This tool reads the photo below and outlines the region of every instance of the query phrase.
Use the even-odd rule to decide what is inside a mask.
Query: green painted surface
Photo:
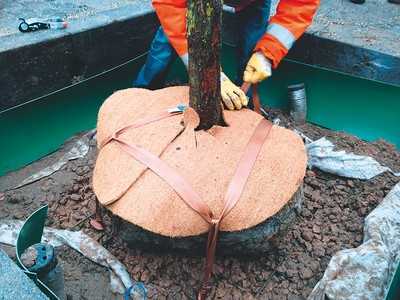
[[[332,129],[346,131],[366,140],[371,141],[382,138],[390,141],[400,147],[400,87],[391,86],[324,70],[309,67],[296,63],[284,62],[280,68],[266,83],[262,89],[265,100],[263,104],[287,108],[286,93],[286,88],[290,83],[304,82],[307,88],[308,116],[309,121]]]
[[[400,299],[400,264],[398,264],[396,271],[391,281],[389,289],[385,298],[385,300],[396,300]]]
[[[391,86],[312,67],[289,61],[285,61],[269,80],[260,87],[263,104],[287,109],[286,88],[288,84],[300,82],[306,83],[309,109],[308,117],[309,121],[333,129],[346,131],[367,140],[374,140],[380,138],[384,138],[400,147],[400,87]],[[1,138],[0,153],[0,175],[23,166],[42,157],[55,150],[67,139],[80,131],[87,130],[95,127],[97,112],[101,104],[113,91],[129,87],[137,70],[144,61],[140,59],[123,67],[37,101],[23,106],[0,115],[0,134]],[[226,73],[230,75],[234,74],[234,57],[232,49],[226,46],[223,52],[223,66]],[[184,78],[185,71],[180,62],[173,66],[169,78],[177,77]]]
[[[9,171],[14,170],[32,162],[56,150],[64,141],[80,131],[95,128],[98,109],[104,100],[116,90],[130,87],[133,75],[144,60],[139,60],[134,63],[74,86],[65,90],[7,112],[0,114],[0,128],[1,144],[0,151],[0,176]]]
[[[288,110],[287,91],[287,85],[304,82],[306,85],[308,109],[308,121],[336,130],[346,131],[363,139],[371,141],[383,138],[395,144],[400,150],[400,87],[393,86],[368,80],[352,77],[347,75],[302,64],[291,61],[283,61],[277,70],[273,72],[273,76],[260,86],[260,93],[263,105],[281,108]],[[224,51],[224,55],[229,56],[223,58],[224,71],[233,76],[235,72],[233,65],[228,63],[235,60],[232,51]]]
[[[396,145],[400,150],[400,87],[354,77],[336,72],[306,65],[292,61],[287,60],[282,62],[278,69],[273,72],[273,76],[260,85],[259,89],[263,105],[284,109],[288,112],[287,89],[288,85],[302,82],[306,84],[308,108],[308,121],[331,129],[348,132],[368,141],[372,141],[382,138]],[[234,52],[226,45],[223,52],[222,63],[224,71],[234,81],[235,73],[235,65],[230,62],[235,61]],[[183,70],[180,64],[176,64],[170,77],[182,76]]]
[[[38,278],[38,274],[34,272],[29,271],[22,263],[21,259],[21,255],[31,246],[41,242],[42,237],[44,228],[48,213],[48,207],[49,206],[45,205],[34,212],[30,215],[23,225],[18,235],[17,240],[16,251],[17,261],[20,267],[24,270],[25,274],[31,278],[43,293],[48,296],[50,300],[60,300],[60,298],[51,290]]]

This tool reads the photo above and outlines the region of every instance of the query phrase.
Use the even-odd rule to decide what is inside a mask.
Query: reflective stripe
[[[233,13],[237,12],[236,11],[234,7],[230,6],[224,4],[223,7],[223,11]]]
[[[185,54],[181,56],[180,57],[186,68],[187,70],[188,68],[188,63],[189,57],[187,52],[186,54]]]
[[[293,34],[287,29],[283,26],[279,24],[275,23],[271,23],[267,28],[267,33],[273,36],[279,40],[288,51],[293,45],[295,41],[295,38]]]

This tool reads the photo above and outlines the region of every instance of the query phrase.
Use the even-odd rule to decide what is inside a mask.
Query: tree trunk
[[[200,118],[200,123],[198,129],[208,129],[215,125],[224,125],[222,113],[220,87],[220,60],[221,38],[220,34],[222,14],[222,0],[188,0],[188,6],[187,25],[188,41],[189,65],[190,105],[198,114]]]

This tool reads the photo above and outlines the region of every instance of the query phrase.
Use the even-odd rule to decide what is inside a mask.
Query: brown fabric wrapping
[[[122,133],[120,139],[130,144],[136,145],[157,156],[179,173],[194,189],[215,215],[220,215],[224,207],[224,195],[234,174],[238,162],[252,133],[262,117],[247,109],[236,112],[225,111],[225,117],[230,127],[214,127],[207,131],[194,131],[199,118],[190,111],[185,113],[183,123],[182,116],[174,116],[137,128],[133,128]],[[136,225],[156,233],[172,237],[199,235],[209,230],[209,224],[182,201],[179,195],[163,180],[144,165],[133,158],[115,143],[109,143],[100,150],[96,164],[93,181],[94,190],[100,202],[105,205],[115,214]],[[299,137],[289,130],[274,125],[267,140],[263,146],[238,203],[220,225],[221,231],[235,231],[252,227],[264,221],[281,209],[297,190],[304,176],[306,164],[306,155],[304,145]],[[98,124],[98,143],[102,143],[116,130],[137,120],[156,115],[182,102],[188,104],[188,87],[174,87],[156,91],[150,91],[139,89],[130,89],[118,92],[109,97],[100,110]]]

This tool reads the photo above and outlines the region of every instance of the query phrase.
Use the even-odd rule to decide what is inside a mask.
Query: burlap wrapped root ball
[[[120,219],[119,233],[130,245],[150,247],[152,249],[165,249],[186,250],[203,253],[208,225],[197,213],[190,208],[165,181],[121,149],[119,143],[111,142],[100,148],[94,172],[93,185],[98,201]],[[120,136],[122,140],[146,149],[159,157],[187,180],[211,209],[215,215],[219,215],[224,205],[224,196],[242,153],[262,116],[248,109],[237,111],[225,111],[224,114],[228,127],[215,126],[206,131],[195,131],[199,116],[191,109],[187,109],[184,114],[163,119],[138,128],[127,130]],[[227,217],[223,220],[219,237],[218,248],[226,253],[261,253],[269,250],[271,246],[270,239],[288,227],[294,220],[302,199],[302,182],[305,175],[307,158],[305,148],[301,138],[290,130],[274,125],[262,148],[239,201]],[[154,91],[142,89],[127,89],[116,92],[106,100],[99,111],[97,129],[98,146],[102,144],[116,130],[137,120],[156,115],[181,103],[188,104],[189,92],[188,87],[171,87]]]

